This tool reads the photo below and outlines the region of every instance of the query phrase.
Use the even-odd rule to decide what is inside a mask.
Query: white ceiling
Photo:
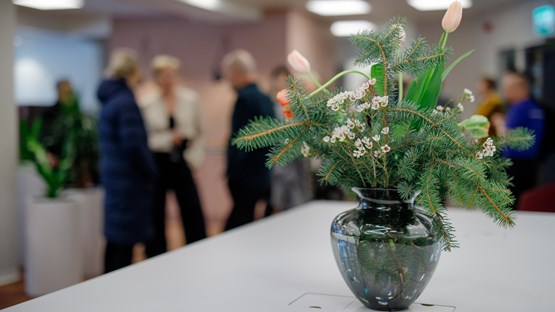
[[[108,31],[109,17],[120,16],[151,16],[170,15],[183,17],[194,21],[210,23],[227,23],[251,21],[262,18],[265,11],[269,10],[304,9],[305,0],[220,0],[223,4],[220,11],[214,12],[201,9],[183,3],[188,0],[85,0],[85,7],[80,10],[41,11],[19,7],[18,11],[23,20],[29,21],[32,27],[40,21],[41,25],[50,24],[58,24],[57,29],[70,28],[82,21],[93,20],[100,20],[103,24],[104,32]],[[443,11],[429,12],[419,12],[408,5],[405,0],[369,0],[373,8],[371,14],[351,18],[366,19],[379,24],[384,22],[392,16],[405,16],[413,22],[424,24],[430,21],[436,22],[442,17]],[[485,15],[491,12],[516,3],[530,0],[474,0],[474,6],[463,13],[467,16]],[[322,18],[332,21],[334,17]]]
[[[93,13],[114,15],[119,16],[144,16],[166,14],[176,14],[198,19],[208,18],[212,22],[214,17],[210,18],[206,16],[214,15],[214,12],[207,12],[201,9],[197,9],[177,0],[85,0],[85,6],[83,10]],[[234,10],[229,10],[222,12],[216,12],[215,20],[227,21],[234,16],[226,16],[231,12],[241,18],[241,11],[256,10],[261,11],[275,9],[286,9],[293,8],[304,9],[305,0],[219,0],[228,7],[232,6]],[[432,17],[443,14],[443,12],[419,12],[408,5],[405,0],[368,0],[372,4],[373,10],[366,18],[379,20],[383,16],[392,16],[401,15],[417,21],[424,21]],[[464,12],[465,14],[472,15],[486,14],[492,11],[517,2],[529,1],[531,0],[474,0],[474,6]],[[73,10],[65,12],[60,11],[61,14],[71,14],[76,11]]]

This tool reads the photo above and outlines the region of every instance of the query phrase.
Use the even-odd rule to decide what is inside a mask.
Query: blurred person
[[[499,117],[503,110],[502,102],[501,98],[497,92],[497,85],[494,79],[488,77],[484,77],[479,81],[478,91],[482,99],[475,113],[477,115],[481,115],[487,117],[491,122],[491,120]],[[498,135],[496,129],[495,124],[497,123],[492,122],[489,131],[490,136],[494,136]],[[498,116],[494,117],[494,115],[498,115]]]
[[[276,166],[271,171],[271,205],[277,212],[297,206],[307,201],[307,196],[310,182],[306,175],[305,159],[299,157],[285,166]],[[285,116],[281,104],[277,101],[276,94],[282,89],[287,88],[288,80],[290,73],[286,66],[281,65],[273,69],[271,73],[271,86],[272,98],[274,101],[274,109],[277,119],[283,120],[288,118]]]
[[[151,221],[150,212],[154,194],[154,183],[157,171],[154,158],[148,147],[147,136],[143,120],[133,92],[141,80],[141,71],[138,64],[138,56],[133,50],[125,49],[119,49],[112,52],[106,72],[106,79],[100,84],[97,94],[102,105],[99,124],[99,134],[101,153],[101,181],[105,190],[104,209],[104,233],[106,238],[105,263],[105,272],[109,272],[131,264],[134,243],[147,242],[151,237],[153,231]]]
[[[507,113],[505,125],[508,130],[522,127],[531,130],[535,137],[535,141],[531,148],[523,151],[519,151],[511,149],[505,149],[501,152],[503,156],[512,160],[513,164],[508,170],[508,174],[513,177],[511,190],[516,198],[515,207],[518,207],[518,201],[522,193],[534,187],[536,183],[538,171],[540,148],[543,139],[545,123],[544,116],[544,112],[540,105],[531,98],[530,91],[530,87],[528,81],[524,75],[517,73],[507,73],[503,79],[503,94],[509,106]]]
[[[232,145],[232,139],[237,135],[239,130],[245,126],[256,117],[274,117],[273,103],[270,98],[259,90],[256,84],[256,62],[250,53],[244,50],[236,50],[226,55],[222,62],[222,71],[225,77],[236,91],[237,95],[232,118],[232,126],[227,153],[227,174],[229,190],[233,200],[233,207],[225,228],[227,230],[240,226],[253,221],[255,208],[258,201],[264,201],[269,205],[270,193],[270,170],[265,166],[268,149],[260,149],[249,152],[243,151]]]
[[[146,245],[146,252],[148,256],[155,256],[167,251],[166,230],[165,222],[166,216],[166,195],[169,190],[174,190],[179,207],[187,243],[192,243],[206,237],[205,223],[197,188],[191,171],[199,167],[203,161],[204,153],[203,134],[197,93],[180,85],[178,75],[181,65],[179,60],[173,56],[159,55],[153,59],[151,69],[156,88],[145,94],[139,100],[147,128],[149,146],[154,153],[159,173],[155,188],[155,200],[152,213],[154,220],[154,239]]]

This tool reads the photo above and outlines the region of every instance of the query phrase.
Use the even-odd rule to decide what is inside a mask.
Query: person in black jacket
[[[238,50],[230,53],[223,58],[222,67],[224,75],[238,94],[233,113],[231,135],[227,152],[227,175],[229,188],[233,201],[233,208],[226,225],[226,231],[253,221],[256,203],[261,199],[268,204],[270,196],[270,170],[265,166],[268,149],[260,149],[249,152],[241,151],[231,144],[232,139],[237,135],[238,131],[256,117],[274,116],[273,101],[259,90],[256,84],[256,64],[251,54],[243,50]]]
[[[148,147],[145,126],[132,90],[137,86],[141,78],[136,52],[126,49],[119,49],[112,54],[107,71],[108,78],[101,83],[97,93],[98,97],[102,104],[100,118],[99,131],[101,154],[101,181],[105,190],[104,211],[104,233],[107,241],[105,256],[105,272],[109,272],[131,264],[133,247],[135,243],[148,241],[153,232],[152,227],[150,213],[153,197],[153,186],[157,171],[154,159]]]

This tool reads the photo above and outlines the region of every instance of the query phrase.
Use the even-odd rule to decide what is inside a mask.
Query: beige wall
[[[113,33],[110,40],[110,47],[130,47],[138,50],[141,56],[144,69],[147,70],[150,59],[160,53],[168,53],[180,58],[183,65],[183,79],[185,84],[199,93],[201,105],[202,119],[207,137],[207,145],[208,155],[203,165],[196,173],[198,187],[206,217],[215,220],[224,221],[231,206],[224,178],[225,168],[225,151],[229,134],[231,114],[235,97],[234,91],[223,81],[212,81],[213,69],[218,66],[223,53],[221,43],[223,35],[229,38],[230,50],[239,48],[249,50],[257,60],[262,88],[267,90],[269,73],[276,66],[284,63],[286,51],[285,44],[285,14],[273,14],[262,22],[228,26],[214,26],[190,22],[176,18],[146,18],[116,19],[113,25]]]
[[[10,1],[0,1],[0,82],[0,137],[2,151],[0,155],[0,284],[13,282],[19,278],[17,236],[17,212],[15,200],[15,172],[17,165],[17,116],[13,96],[13,65],[14,53],[13,40],[15,31],[16,19],[15,8]]]
[[[327,80],[333,76],[337,68],[338,63],[337,56],[337,40],[330,33],[329,29],[330,23],[319,19],[313,15],[299,11],[292,11],[287,14],[286,44],[288,52],[295,49],[305,56],[310,62],[313,70],[321,76],[322,80]]]
[[[183,78],[185,84],[199,93],[200,97],[203,121],[207,136],[208,157],[196,175],[200,194],[206,217],[215,220],[225,220],[231,206],[224,177],[225,161],[225,151],[229,134],[231,114],[235,97],[233,90],[224,82],[216,82],[212,80],[212,73],[223,53],[221,45],[222,37],[226,35],[229,39],[229,49],[243,48],[251,52],[258,62],[260,86],[264,90],[269,91],[269,74],[274,67],[286,64],[286,57],[290,50],[297,49],[303,52],[323,78],[328,78],[333,74],[336,62],[335,41],[329,33],[329,25],[313,16],[297,12],[278,12],[268,13],[263,21],[236,25],[210,25],[192,22],[176,18],[136,18],[116,19],[112,26],[113,31],[110,41],[110,48],[121,47],[129,47],[139,50],[143,65],[146,70],[152,57],[160,53],[167,53],[179,57],[183,64]]]

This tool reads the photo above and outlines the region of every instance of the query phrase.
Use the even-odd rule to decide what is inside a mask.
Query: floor
[[[179,211],[175,202],[175,199],[172,194],[169,194],[167,212],[167,228],[168,248],[171,250],[182,247],[185,243],[185,238],[183,232],[183,228],[180,221]],[[25,288],[23,276],[24,272],[22,272],[22,278],[18,282],[0,287],[0,310],[7,307],[33,299],[25,294]],[[220,214],[220,216],[215,218],[213,217],[206,219],[208,236],[216,235],[222,231],[224,227],[226,218],[226,214]],[[144,248],[139,245],[135,247],[134,256],[134,262],[138,262],[144,260]],[[256,215],[259,219],[263,214],[263,207],[257,207]]]

